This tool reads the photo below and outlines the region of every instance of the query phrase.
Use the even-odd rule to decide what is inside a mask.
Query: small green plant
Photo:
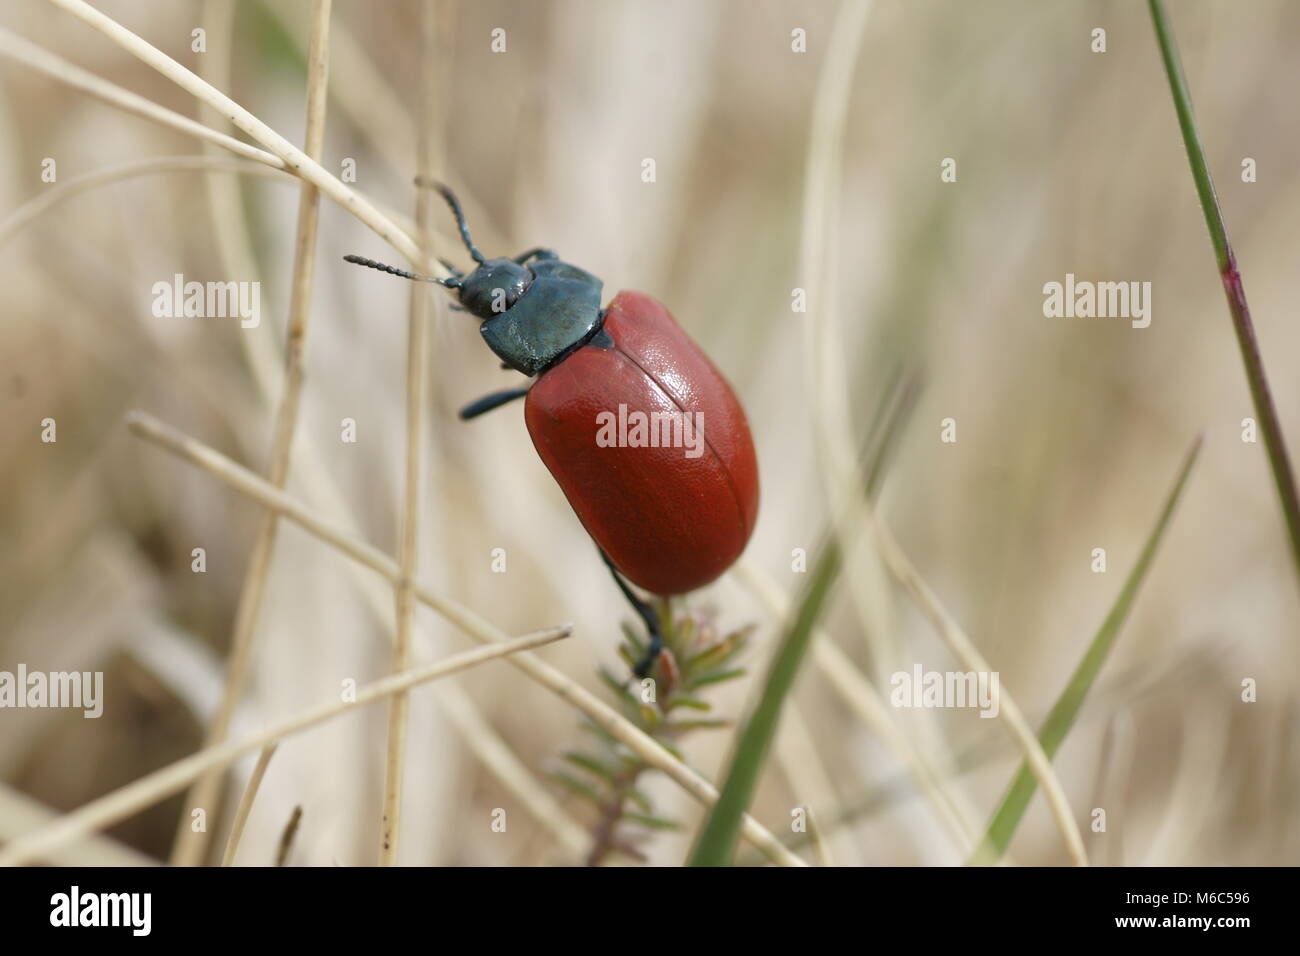
[[[730,727],[733,721],[712,715],[712,705],[701,696],[714,686],[734,679],[746,673],[736,663],[751,638],[752,625],[722,634],[711,610],[674,610],[666,600],[657,605],[665,648],[646,681],[631,683],[602,668],[600,675],[624,716],[681,760],[680,740],[693,731]],[[678,822],[657,815],[650,799],[638,786],[650,765],[589,720],[581,725],[593,738],[589,747],[564,752],[565,767],[552,772],[553,779],[595,808],[593,845],[586,864],[599,866],[614,852],[642,862],[647,858],[637,846],[655,831],[681,828]],[[646,640],[631,627],[625,624],[619,653],[630,670],[646,651]]]

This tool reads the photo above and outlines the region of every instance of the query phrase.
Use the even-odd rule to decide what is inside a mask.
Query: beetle
[[[712,582],[737,560],[753,531],[759,502],[757,461],[747,417],[731,386],[660,302],[640,292],[622,291],[601,308],[603,281],[543,247],[512,257],[486,258],[474,244],[459,200],[446,185],[430,183],[450,205],[462,240],[477,266],[467,274],[444,262],[451,278],[423,276],[360,256],[346,255],[344,260],[407,279],[437,283],[455,292],[463,309],[481,320],[481,337],[506,367],[534,378],[528,387],[496,391],[460,409],[465,421],[525,397],[525,422],[536,450],[600,552],[615,581],[648,629],[647,652],[633,670],[639,679],[649,674],[663,646],[657,613],[630,585],[660,596],[683,594]]]

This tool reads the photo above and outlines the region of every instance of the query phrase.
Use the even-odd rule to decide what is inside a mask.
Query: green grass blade
[[[1241,278],[1192,110],[1191,99],[1175,40],[1161,0],[1149,0],[1150,10],[1194,180],[1211,239],[1259,424],[1290,539],[1292,553],[1300,574],[1300,503],[1293,469],[1269,386]]]
[[[755,710],[743,727],[721,793],[698,838],[688,864],[692,866],[731,866],[738,840],[741,821],[750,803],[778,723],[780,711],[796,677],[843,561],[837,536],[831,532],[807,581],[796,613],[769,668],[764,691]],[[903,427],[913,409],[919,390],[918,376],[898,374],[886,390],[869,431],[865,447],[867,497],[875,496]]]
[[[793,623],[785,635],[769,669],[763,693],[741,734],[720,796],[699,836],[689,866],[730,866],[737,845],[742,817],[750,804],[757,781],[776,730],[781,709],[794,681],[841,564],[840,548],[832,535],[824,547],[807,583]]]
[[[1064,690],[1053,707],[1040,731],[1039,740],[1048,758],[1053,758],[1072,727],[1085,699],[1118,635],[1149,569],[1200,451],[1202,440],[1198,437],[1187,454],[1176,481],[1165,502],[1164,507],[1118,597],[1098,630]],[[1011,786],[991,821],[984,840],[972,858],[971,863],[988,864],[996,862],[1005,852],[1036,790],[1036,781],[1028,767],[1022,764]]]

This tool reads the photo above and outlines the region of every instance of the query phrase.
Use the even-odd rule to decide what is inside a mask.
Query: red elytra
[[[660,302],[642,293],[621,291],[608,305],[603,327],[614,347],[586,344],[540,375],[526,395],[525,420],[536,449],[588,533],[628,579],[653,594],[673,595],[695,590],[717,579],[741,555],[755,525],[759,496],[756,456],[746,416],[730,385]],[[630,413],[701,413],[703,444],[699,457],[688,457],[682,447],[601,447],[597,440],[602,413],[618,414],[621,404]]]

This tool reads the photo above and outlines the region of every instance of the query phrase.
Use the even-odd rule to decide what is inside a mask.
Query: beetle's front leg
[[[528,394],[528,388],[505,389],[486,395],[463,407],[458,413],[461,420],[470,420],[524,396]]]

